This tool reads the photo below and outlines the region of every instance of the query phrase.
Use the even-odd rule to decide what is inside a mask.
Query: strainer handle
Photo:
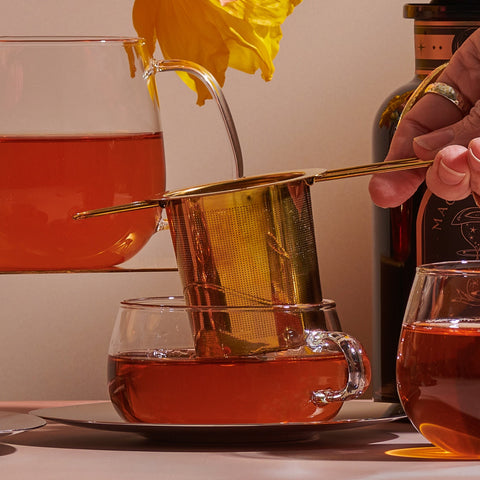
[[[374,163],[342,168],[338,169],[324,170],[313,177],[313,181],[316,182],[341,179],[361,176],[373,174],[384,173],[402,170],[408,170],[422,168],[426,168],[432,165],[433,160],[422,160],[416,157],[412,157],[393,161]]]
[[[151,75],[160,72],[169,71],[184,72],[199,78],[206,87],[218,106],[228,134],[234,157],[235,165],[234,165],[236,177],[240,178],[244,176],[243,158],[237,132],[229,107],[222,92],[221,88],[214,76],[206,69],[200,65],[190,61],[169,59],[160,61],[153,60],[150,67],[145,73],[146,78]]]
[[[348,373],[348,377],[345,387],[341,390],[326,389],[312,392],[312,399],[313,403],[319,406],[323,406],[327,403],[343,401],[355,398],[362,394],[369,385],[370,377],[370,365],[365,363],[363,358],[364,350],[361,344],[354,338],[342,332],[331,332],[320,330],[312,330],[307,333],[306,342],[307,346],[312,349],[314,353],[320,353],[325,350],[331,351],[332,342],[342,352],[347,363]]]

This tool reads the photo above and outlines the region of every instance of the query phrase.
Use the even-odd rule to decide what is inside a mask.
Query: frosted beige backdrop
[[[260,78],[231,71],[224,91],[235,119],[244,153],[246,174],[311,167],[337,167],[370,162],[372,123],[377,107],[389,92],[413,76],[413,22],[402,18],[403,1],[305,0],[283,26],[284,35],[273,80],[266,85]],[[131,296],[179,293],[180,287],[176,273],[154,274],[119,274],[0,275],[0,399],[87,399],[106,398],[105,356],[118,301]],[[367,191],[367,178],[319,184],[312,187],[322,285],[325,295],[337,301],[344,329],[356,336],[371,350],[372,341],[371,320],[371,206]],[[172,74],[163,74],[158,78],[167,156],[168,188],[174,188],[226,178],[231,175],[231,155],[220,118],[213,103],[201,108],[195,106],[195,96]],[[0,35],[133,35],[130,0],[0,0]],[[167,235],[158,234],[155,248],[150,248],[143,257],[146,262],[159,256],[164,263],[172,263],[172,254]],[[153,255],[157,248],[162,250],[160,255]]]

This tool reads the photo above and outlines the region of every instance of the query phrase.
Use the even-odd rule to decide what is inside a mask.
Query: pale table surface
[[[146,479],[177,480],[347,480],[377,479],[381,480],[434,479],[480,479],[480,460],[451,460],[415,459],[391,456],[385,452],[397,449],[426,447],[430,445],[406,421],[399,421],[380,425],[323,433],[315,442],[283,444],[203,445],[170,444],[150,440],[136,433],[114,432],[65,425],[51,422],[38,429],[0,437],[0,480],[22,479],[47,480],[75,480],[79,479],[100,480]],[[0,402],[0,411],[28,412],[33,409],[71,405],[73,402]]]

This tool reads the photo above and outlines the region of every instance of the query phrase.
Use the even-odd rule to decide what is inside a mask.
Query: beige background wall
[[[413,21],[402,18],[403,1],[305,0],[283,26],[284,35],[273,80],[266,85],[261,79],[233,71],[229,73],[224,91],[234,116],[244,153],[246,174],[252,174],[311,167],[331,168],[371,162],[371,129],[377,107],[390,91],[413,77]],[[83,399],[106,398],[105,358],[118,301],[126,297],[179,293],[180,287],[176,273],[109,274],[0,275],[0,399]],[[367,190],[367,178],[319,184],[312,187],[322,285],[325,296],[336,300],[345,330],[358,337],[370,351],[372,347],[371,315],[372,209]],[[227,178],[231,175],[231,155],[220,118],[213,103],[201,108],[195,106],[195,96],[172,74],[164,74],[158,79],[166,144],[168,183],[170,189]],[[135,35],[130,18],[133,1],[129,0],[0,0],[0,35],[56,35],[67,34],[100,35]],[[168,236],[159,235],[142,257],[144,262],[160,261],[167,265],[173,262]]]

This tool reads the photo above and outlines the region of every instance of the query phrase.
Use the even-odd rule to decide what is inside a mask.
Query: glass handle
[[[206,87],[216,102],[219,109],[226,128],[233,151],[235,164],[235,173],[237,178],[244,177],[243,158],[237,132],[231,113],[220,86],[214,76],[207,70],[203,67],[193,62],[182,60],[167,60],[157,61],[153,60],[150,68],[145,73],[145,79],[151,75],[159,72],[170,71],[178,71],[187,73],[199,78]]]
[[[314,404],[321,406],[333,402],[343,401],[358,397],[368,387],[369,379],[369,370],[364,363],[362,355],[364,352],[362,345],[354,338],[342,332],[332,332],[317,330],[313,330],[307,333],[306,342],[307,346],[312,349],[314,353],[320,353],[326,350],[331,351],[333,342],[343,354],[347,363],[348,371],[348,376],[346,386],[341,390],[328,389],[315,391],[312,394],[312,400]]]

